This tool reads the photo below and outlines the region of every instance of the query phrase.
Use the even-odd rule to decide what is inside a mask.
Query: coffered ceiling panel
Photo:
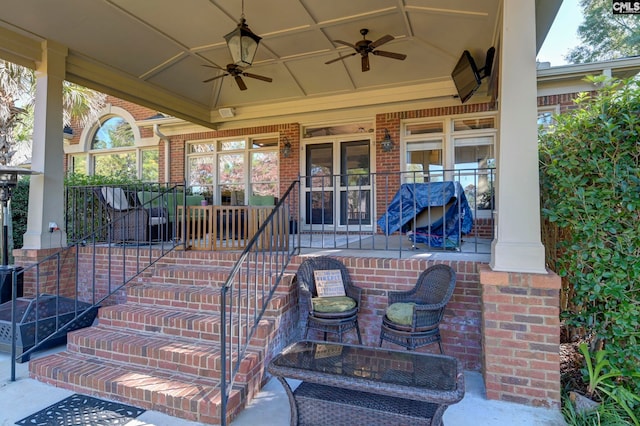
[[[222,70],[203,66],[224,67],[232,61],[223,37],[235,28],[242,13],[241,1],[231,0],[2,0],[0,27],[4,40],[0,39],[0,59],[18,58],[23,64],[38,64],[44,54],[33,51],[33,46],[59,46],[68,49],[67,79],[126,98],[175,116],[213,127],[224,121],[216,112],[221,107],[232,107],[239,111],[252,111],[255,117],[277,116],[285,104],[288,111],[295,111],[298,104],[309,110],[364,106],[372,99],[391,104],[399,100],[428,100],[430,87],[435,97],[456,95],[450,73],[463,50],[471,50],[479,66],[484,66],[484,53],[495,43],[500,32],[500,11],[503,0],[244,0],[244,15],[249,28],[262,38],[253,66],[243,71],[271,78],[271,83],[242,76],[248,90],[240,90],[231,75],[206,83],[202,80],[225,74]],[[403,61],[369,53],[370,70],[362,73],[360,53],[336,39],[354,45],[363,39],[360,29],[369,29],[365,39],[373,42],[388,34],[394,38],[375,49],[407,55]],[[542,38],[562,0],[537,0],[536,18]],[[352,55],[328,65],[327,61],[346,55]],[[230,121],[243,119],[239,113]]]

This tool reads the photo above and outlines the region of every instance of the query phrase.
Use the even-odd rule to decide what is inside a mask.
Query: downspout
[[[154,134],[160,138],[164,143],[164,154],[165,160],[164,169],[164,180],[166,183],[170,183],[170,164],[171,160],[170,151],[170,139],[160,131],[159,124],[153,124],[153,130]]]

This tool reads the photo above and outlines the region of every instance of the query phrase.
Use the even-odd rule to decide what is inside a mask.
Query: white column
[[[36,91],[34,115],[34,125],[32,155],[32,170],[42,172],[42,174],[32,176],[30,182],[29,205],[27,228],[24,238],[23,249],[42,249],[66,246],[66,235],[64,224],[63,114],[62,93],[62,86],[65,74],[67,50],[64,46],[48,41],[42,43],[42,60],[38,65],[36,71]],[[50,234],[48,224],[54,221],[61,230]]]
[[[537,137],[537,118],[535,0],[504,0],[502,31],[500,43],[499,98],[500,119],[497,158],[498,182],[496,194],[497,216],[496,236],[493,242],[490,265],[493,270],[517,272],[546,273],[544,248],[541,242]]]

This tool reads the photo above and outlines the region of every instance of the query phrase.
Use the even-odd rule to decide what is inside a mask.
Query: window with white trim
[[[225,205],[240,205],[247,204],[251,196],[278,196],[278,135],[268,135],[193,142],[188,144],[186,168],[187,184],[195,192],[204,193],[211,197],[213,203]]]
[[[94,175],[126,177],[132,179],[138,179],[148,182],[157,182],[159,178],[158,164],[159,160],[158,146],[143,146],[137,139],[137,134],[134,130],[134,124],[119,115],[109,114],[101,118],[98,125],[89,131],[85,140],[86,152],[70,155],[69,170],[73,172]]]
[[[402,159],[403,183],[422,182],[450,180],[458,181],[464,189],[469,204],[478,216],[489,215],[481,211],[493,209],[493,190],[495,175],[495,141],[497,133],[496,116],[484,114],[446,117],[427,120],[423,119],[407,120],[402,123],[402,144],[405,154]]]
[[[538,109],[537,123],[539,128],[539,132],[543,133],[546,132],[551,131],[555,123],[555,117],[559,112],[559,105],[540,107]]]

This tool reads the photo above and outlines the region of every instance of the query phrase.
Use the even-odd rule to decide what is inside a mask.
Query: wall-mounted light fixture
[[[288,137],[285,136],[284,139],[284,143],[282,149],[282,154],[284,158],[289,158],[291,154],[291,144],[288,138]]]
[[[384,129],[385,134],[383,139],[381,142],[381,146],[384,152],[389,152],[393,149],[394,143],[389,132],[387,128]]]
[[[73,139],[74,133],[72,128],[71,127],[67,125],[68,126],[64,126],[63,131],[63,136],[64,140],[68,140],[66,141]]]

